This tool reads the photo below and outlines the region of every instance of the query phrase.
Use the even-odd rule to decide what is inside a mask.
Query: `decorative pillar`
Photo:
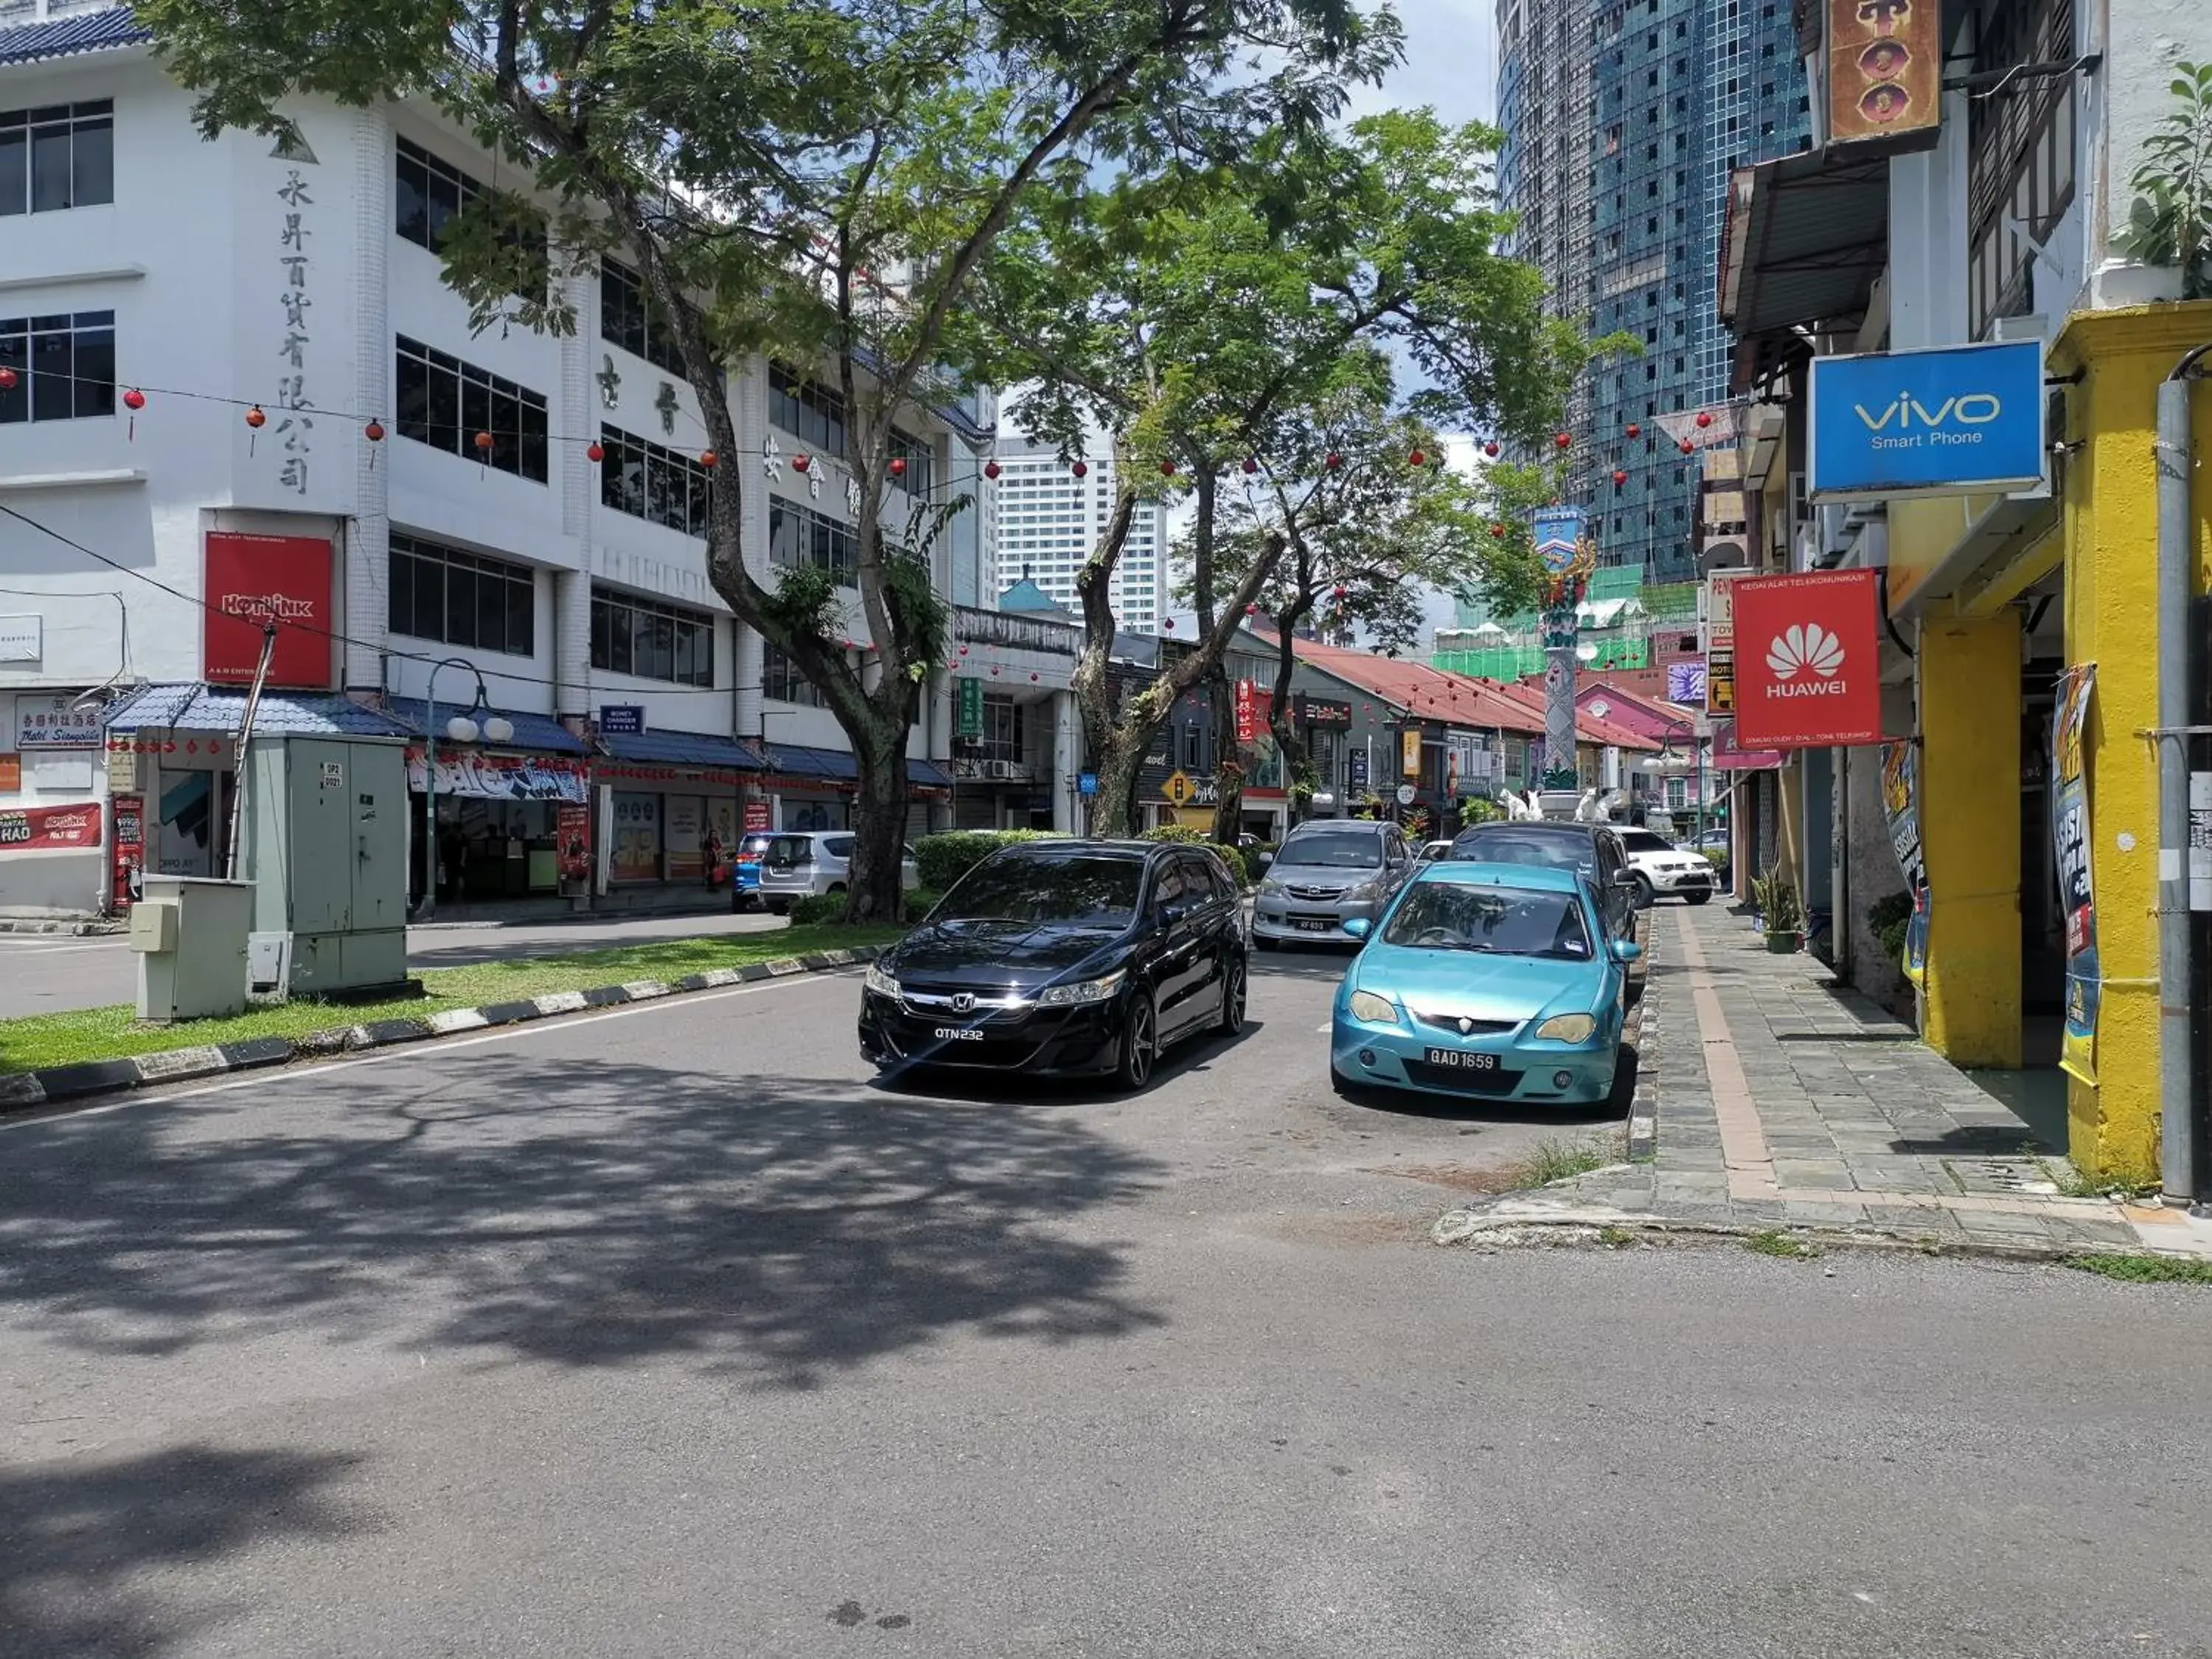
[[[1546,727],[1540,786],[1546,791],[1577,791],[1577,711],[1578,608],[1595,556],[1583,533],[1583,514],[1578,507],[1538,511],[1533,520],[1536,551],[1547,575],[1541,619],[1542,639],[1547,659],[1546,676]]]

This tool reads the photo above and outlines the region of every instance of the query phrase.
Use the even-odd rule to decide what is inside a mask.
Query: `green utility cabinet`
[[[255,888],[254,932],[249,942],[249,985],[262,997],[362,993],[403,985],[407,977],[408,799],[404,742],[397,739],[331,737],[256,736],[252,746],[242,865]]]

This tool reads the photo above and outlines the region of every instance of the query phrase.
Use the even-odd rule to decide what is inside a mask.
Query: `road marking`
[[[127,948],[127,940],[119,938],[104,942],[61,945],[38,941],[0,944],[0,954],[57,954],[88,951],[112,951],[120,947]]]
[[[104,1105],[75,1108],[67,1103],[0,1121],[0,1134],[66,1117],[76,1119],[121,1110],[151,1101],[175,1102],[263,1085],[280,1080],[323,1077],[339,1071],[552,1032],[568,1030],[611,1019],[695,1006],[708,1002],[830,981],[848,981],[862,976],[858,966],[854,970],[815,972],[714,991],[694,993],[612,1008],[589,1015],[546,1018],[501,1028],[477,1036],[425,1040],[365,1054],[298,1066],[273,1066],[219,1083],[175,1091],[137,1090]]]

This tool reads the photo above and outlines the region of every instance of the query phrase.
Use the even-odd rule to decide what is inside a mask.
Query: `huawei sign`
[[[1741,659],[1736,702],[1737,740],[1746,749],[1783,750],[1870,744],[1881,740],[1878,642],[1879,598],[1875,572],[1852,570],[1740,579],[1732,589],[1736,638],[1768,641],[1764,653]]]
[[[210,532],[206,538],[204,677],[211,684],[251,683],[260,657],[264,627],[274,624],[276,635],[268,684],[283,688],[328,690],[333,682],[332,544],[325,538]]]

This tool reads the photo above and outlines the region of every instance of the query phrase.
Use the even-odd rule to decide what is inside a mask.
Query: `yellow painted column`
[[[1923,792],[1920,819],[1931,896],[1923,1034],[1930,1046],[1960,1066],[2017,1068],[2021,1063],[2021,826],[2020,813],[2021,629],[2017,611],[1974,620],[1934,617],[1923,621],[1917,650]]]
[[[2067,392],[2067,453],[2059,479],[2065,529],[2065,644],[2068,664],[2095,663],[2097,677],[2082,739],[2088,787],[2090,858],[2103,984],[2095,1043],[2096,1085],[2069,1078],[2069,1154],[2091,1175],[2147,1182],[2159,1174],[2160,1059],[2158,988],[2156,757],[2141,732],[2158,724],[2155,579],[2157,507],[2154,447],[2156,389],[2185,349],[2212,336],[2212,302],[2075,315],[2052,347],[2051,370],[2081,376]],[[2200,562],[2212,559],[2212,397],[2200,386],[2196,395],[2197,474],[2194,489]]]

